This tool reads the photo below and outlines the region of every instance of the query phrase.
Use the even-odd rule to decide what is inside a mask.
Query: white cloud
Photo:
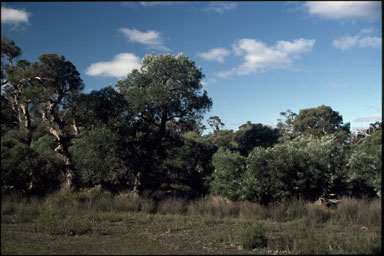
[[[253,39],[242,39],[233,44],[233,49],[236,55],[244,57],[243,63],[239,66],[226,71],[215,73],[215,75],[224,78],[234,74],[239,75],[244,75],[252,73],[263,72],[270,69],[284,69],[290,67],[293,61],[300,58],[302,54],[311,51],[315,43],[315,39],[306,39],[300,38],[291,42],[287,41],[278,41],[274,46],[269,46],[261,41]]]
[[[209,12],[214,12],[221,13],[221,14],[227,11],[229,11],[233,9],[237,8],[237,3],[235,2],[210,2],[208,7],[207,7],[202,10]]]
[[[344,36],[334,40],[333,43],[334,47],[338,48],[342,50],[345,50],[352,47],[356,45],[358,41],[358,36]]]
[[[161,33],[153,30],[149,30],[146,32],[142,32],[136,29],[120,28],[119,30],[129,41],[130,42],[135,42],[143,44],[149,47],[149,48],[167,51],[170,51],[170,49],[163,45],[163,39],[160,34]]]
[[[374,36],[365,35],[363,34],[368,34],[373,32],[373,29],[362,29],[357,35],[351,36],[343,36],[334,40],[332,44],[333,44],[333,46],[339,49],[344,50],[357,46],[361,48],[373,47],[374,48],[380,48],[382,43],[382,39],[378,37]]]
[[[356,122],[374,122],[382,120],[382,116],[380,115],[370,115],[372,116],[361,117],[354,120]]]
[[[198,56],[206,60],[212,61],[216,61],[221,63],[224,62],[224,58],[230,54],[230,51],[224,48],[215,48],[206,52],[200,53],[198,53]]]
[[[309,14],[322,17],[327,19],[338,20],[342,20],[365,19],[370,20],[377,19],[381,17],[381,1],[309,1],[304,3],[304,7]]]
[[[5,24],[18,25],[21,23],[29,23],[29,19],[30,13],[27,12],[23,10],[17,9],[9,8],[2,6],[1,7],[1,23]]]
[[[363,48],[367,47],[380,48],[382,43],[382,38],[376,37],[367,36],[362,38],[359,41],[359,47]]]
[[[98,76],[119,77],[123,77],[125,76],[134,69],[139,69],[141,66],[141,61],[138,57],[131,53],[122,53],[117,55],[116,55],[112,61],[100,62],[94,63],[90,65],[87,69],[85,73],[90,76]]]

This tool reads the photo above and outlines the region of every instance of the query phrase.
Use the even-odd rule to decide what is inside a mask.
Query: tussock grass
[[[265,234],[266,232],[264,228],[261,224],[260,222],[255,219],[252,220],[242,225],[241,236],[241,242],[244,248],[250,250],[250,249],[267,247],[268,240]]]
[[[158,207],[157,212],[163,214],[184,214],[188,212],[187,204],[184,200],[172,197],[171,198],[165,199],[166,200],[160,202]]]
[[[192,202],[188,205],[188,214],[194,215],[205,216],[212,216],[221,218],[228,217],[238,217],[240,212],[240,206],[238,202],[233,202],[221,197],[209,197],[209,198],[197,200]]]

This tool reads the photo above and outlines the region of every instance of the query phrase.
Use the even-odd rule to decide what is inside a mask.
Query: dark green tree
[[[212,116],[208,118],[207,123],[214,129],[214,133],[215,135],[220,132],[220,128],[222,128],[225,124],[221,122],[221,119],[217,116]]]
[[[236,148],[243,156],[247,156],[248,154],[253,148],[258,146],[263,147],[269,147],[274,145],[278,141],[279,135],[278,130],[261,124],[253,124],[249,122],[246,127],[243,127],[243,129],[239,129],[234,135],[234,141],[236,144]]]
[[[166,174],[166,178],[163,184],[166,188],[171,189],[176,191],[178,195],[185,197],[193,197],[205,195],[208,192],[210,179],[213,169],[212,162],[211,164],[212,155],[216,152],[217,148],[211,141],[206,138],[202,137],[196,132],[187,132],[174,141],[173,145],[169,144],[167,146],[167,156],[162,165]]]
[[[123,95],[116,91],[112,86],[108,86],[99,90],[94,90],[88,94],[78,94],[76,98],[73,98],[69,104],[79,130],[87,130],[106,125],[112,127],[117,131],[123,126],[129,125],[133,118],[133,116],[130,111],[129,106]]]
[[[130,105],[130,109],[136,117],[141,127],[146,126],[147,132],[140,133],[141,138],[145,138],[143,145],[149,146],[146,150],[146,158],[145,162],[153,164],[152,168],[147,168],[146,173],[139,171],[136,172],[135,183],[138,191],[140,187],[144,178],[150,171],[155,169],[156,160],[154,158],[155,156],[159,162],[164,156],[163,140],[167,134],[167,124],[172,123],[180,126],[187,123],[188,121],[201,119],[204,113],[211,108],[212,102],[208,96],[206,91],[202,92],[201,80],[203,75],[200,69],[196,68],[194,62],[182,54],[176,56],[169,54],[157,55],[152,54],[144,56],[140,70],[135,69],[127,75],[126,79],[117,82],[117,86],[121,94],[125,96]]]
[[[172,121],[176,122],[200,118],[205,112],[211,108],[212,102],[207,95],[207,91],[201,92],[202,86],[200,82],[203,77],[201,70],[195,67],[194,62],[187,57],[181,54],[176,56],[169,54],[156,56],[153,54],[144,56],[140,70],[135,69],[127,75],[127,79],[118,81],[117,86],[119,90],[126,98],[135,114],[149,123],[158,127],[158,136],[159,142],[165,135],[167,122]]]
[[[233,130],[220,130],[220,132],[219,132],[212,136],[213,135],[210,135],[208,136],[211,141],[219,148],[225,148],[231,150],[235,150],[234,134]]]
[[[281,114],[282,118],[278,119],[277,129],[279,130],[281,134],[291,136],[293,136],[293,123],[297,115],[289,109],[284,112],[280,112],[280,116]]]
[[[54,150],[59,153],[65,166],[63,186],[69,188],[72,186],[73,171],[72,168],[72,157],[69,151],[70,140],[78,135],[78,129],[69,104],[73,98],[75,98],[83,90],[84,86],[79,73],[74,65],[63,57],[55,54],[44,54],[39,57],[39,61],[32,64],[33,79],[33,90],[29,95],[29,97],[36,107],[41,115],[41,118],[50,133],[55,139],[57,146]]]
[[[33,123],[33,117],[31,111],[32,106],[31,95],[35,89],[33,82],[35,79],[32,69],[31,63],[25,60],[14,61],[21,55],[21,50],[13,41],[6,38],[2,38],[1,47],[1,84],[2,88],[1,93],[5,100],[3,103],[7,102],[16,116],[17,116],[18,124],[17,126],[21,134],[23,135],[20,142],[30,145],[32,141],[32,133],[36,127],[36,123]]]
[[[350,123],[343,124],[343,118],[337,111],[333,111],[331,107],[323,105],[315,108],[301,109],[293,122],[293,132],[302,135],[313,135],[318,137],[324,135],[335,134],[339,138],[341,142],[345,141],[349,137],[350,129]]]

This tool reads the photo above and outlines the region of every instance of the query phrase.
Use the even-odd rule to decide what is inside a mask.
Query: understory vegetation
[[[85,252],[95,254],[206,254],[363,254],[375,254],[381,252],[381,202],[377,199],[369,200],[343,197],[337,208],[328,208],[323,205],[318,205],[299,199],[267,206],[250,202],[233,202],[221,197],[207,197],[188,202],[182,199],[170,198],[156,203],[150,198],[138,197],[130,193],[123,193],[113,196],[99,186],[95,188],[74,192],[64,190],[40,199],[32,197],[28,199],[16,194],[3,198],[1,208],[2,224],[1,254],[47,254],[60,253],[81,254]]]

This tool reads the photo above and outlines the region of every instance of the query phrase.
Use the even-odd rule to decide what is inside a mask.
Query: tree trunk
[[[73,181],[73,172],[72,168],[71,155],[68,148],[69,142],[69,137],[64,134],[64,126],[65,124],[60,118],[54,110],[55,104],[51,104],[48,106],[48,110],[42,112],[42,119],[49,123],[49,132],[54,136],[56,141],[58,144],[54,150],[59,153],[64,163],[65,169],[64,175],[64,179],[62,187],[68,189],[72,187]],[[56,128],[54,128],[54,124],[56,124]]]
[[[28,106],[24,104],[20,104],[20,107],[23,113],[24,123],[24,127],[25,127],[27,131],[27,136],[26,134],[27,140],[27,144],[30,145],[32,140],[31,122],[30,114],[28,108]]]

